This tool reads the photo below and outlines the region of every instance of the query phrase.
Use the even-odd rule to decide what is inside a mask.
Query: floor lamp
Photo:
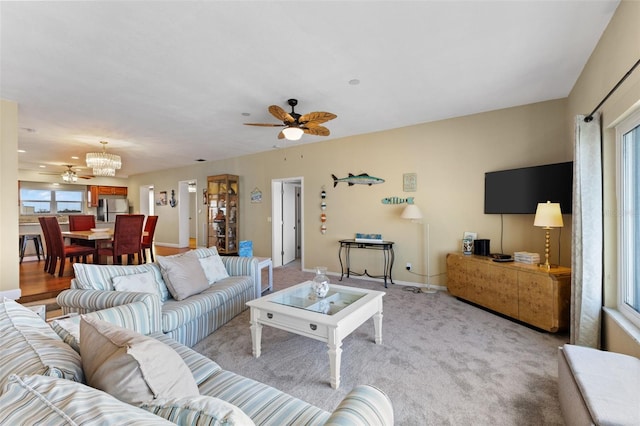
[[[426,283],[427,287],[421,290],[425,293],[436,293],[437,290],[431,288],[429,283],[430,273],[430,237],[429,224],[425,224],[426,236]],[[402,219],[406,219],[416,223],[422,223],[423,216],[419,208],[414,204],[407,204],[402,213],[401,216]]]
[[[563,222],[560,204],[548,201],[545,203],[538,203],[534,221],[534,226],[541,227],[546,230],[545,237],[545,263],[539,265],[539,266],[548,270],[552,267],[549,262],[550,244],[550,231],[552,228],[563,227]]]

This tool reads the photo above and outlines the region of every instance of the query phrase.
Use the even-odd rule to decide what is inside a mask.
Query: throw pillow
[[[199,391],[189,368],[175,350],[155,339],[95,318],[82,317],[80,324],[80,348],[85,376],[89,385],[106,392],[125,402],[136,405],[157,398],[178,398],[198,396]]]
[[[190,296],[201,292],[208,288],[209,284],[197,257],[185,255],[175,256],[165,257],[157,256],[156,259],[160,267],[165,282],[170,292],[175,300],[182,300]]]
[[[240,409],[234,405],[218,398],[204,395],[198,397],[166,400],[159,399],[142,404],[140,407],[152,413],[165,419],[178,424],[202,425],[233,425],[252,426],[254,423],[251,418]]]
[[[15,301],[1,297],[0,302],[0,393],[3,383],[11,373],[26,374],[38,374],[82,382],[84,378],[81,359],[78,353],[68,345],[34,312]]]
[[[71,288],[112,291],[114,290],[112,278],[119,276],[143,273],[149,271],[153,272],[158,291],[161,295],[161,300],[165,301],[170,298],[170,294],[163,279],[159,266],[154,263],[150,263],[139,265],[103,265],[79,263],[75,262],[73,265],[75,278],[71,284]]]
[[[121,276],[112,277],[112,281],[115,291],[133,292],[139,292],[155,294],[161,297],[156,284],[154,275],[152,271],[147,271],[147,272]]]
[[[0,395],[0,425],[22,425],[29,424],[52,425],[124,425],[147,426],[172,425],[173,424],[146,411],[120,401],[106,393],[77,382],[56,378],[37,375],[27,376],[19,376],[14,374],[9,377],[6,385]]]
[[[223,262],[218,254],[198,259],[207,279],[208,283],[212,284],[216,282],[229,277],[229,275]]]
[[[78,353],[80,353],[79,341],[80,335],[79,327],[80,317],[77,315],[73,315],[72,317],[53,320],[49,324],[50,326],[63,341],[71,347]]]

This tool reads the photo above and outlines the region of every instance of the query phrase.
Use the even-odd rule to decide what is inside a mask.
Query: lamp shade
[[[550,228],[563,227],[563,222],[561,210],[559,203],[551,203],[549,200],[545,203],[538,203],[535,216],[534,222],[534,226],[546,228]]]
[[[423,218],[423,216],[419,207],[414,204],[408,204],[404,209],[401,215],[402,220],[403,219],[418,220]]]
[[[297,127],[288,127],[284,129],[283,128],[282,132],[287,140],[299,140],[302,136],[304,132],[303,131],[303,130]]]

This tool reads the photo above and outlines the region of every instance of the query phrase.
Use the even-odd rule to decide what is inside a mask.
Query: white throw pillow
[[[87,384],[108,393],[125,402],[136,405],[158,398],[184,398],[198,396],[199,390],[189,368],[175,350],[155,339],[95,318],[82,317],[80,324],[80,351]]]
[[[216,282],[229,277],[229,275],[219,255],[218,254],[198,259],[203,269],[208,282],[210,285]]]
[[[200,395],[202,396],[183,399],[170,399],[172,400],[159,399],[142,404],[140,407],[163,418],[178,424],[207,425],[221,425],[254,426],[253,420],[239,408],[232,404],[218,398],[205,395]]]
[[[197,257],[188,255],[183,255],[179,256],[171,256],[165,257],[157,256],[156,259],[160,267],[165,282],[170,292],[175,300],[182,300],[192,295],[200,293],[209,287],[208,281]]]
[[[112,281],[115,291],[131,292],[138,292],[155,294],[161,297],[160,293],[155,282],[155,277],[152,271],[147,271],[147,272],[121,276],[112,277]]]

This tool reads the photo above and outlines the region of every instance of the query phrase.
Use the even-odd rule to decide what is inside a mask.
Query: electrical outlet
[[[407,262],[406,265],[406,270],[410,271],[412,268],[412,264],[409,262]]]

